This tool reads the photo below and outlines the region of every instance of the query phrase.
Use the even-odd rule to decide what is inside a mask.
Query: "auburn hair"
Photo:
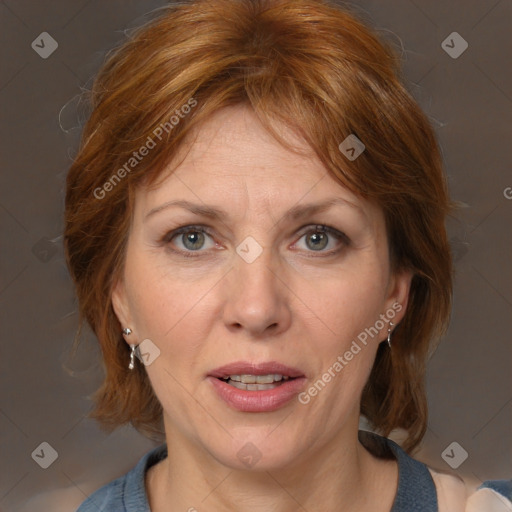
[[[100,342],[106,379],[95,394],[92,416],[108,431],[129,422],[143,434],[156,440],[164,440],[162,409],[142,364],[128,371],[129,351],[111,303],[112,288],[122,273],[136,187],[154,185],[191,129],[225,106],[248,105],[275,138],[287,146],[275,123],[293,130],[312,149],[333,177],[354,193],[379,205],[384,211],[392,270],[410,269],[413,274],[407,311],[394,333],[392,352],[382,343],[361,398],[361,412],[375,430],[385,436],[398,427],[408,434],[402,445],[409,453],[418,446],[427,429],[426,366],[430,350],[449,325],[452,295],[452,263],[444,220],[452,208],[435,134],[429,120],[402,84],[399,54],[376,33],[348,11],[327,0],[193,0],[165,6],[157,17],[135,30],[125,42],[108,54],[90,90],[91,114],[83,130],[80,148],[67,176],[64,240],[67,262],[76,287],[80,310],[80,325],[87,321]],[[338,146],[350,135],[355,135],[365,146],[364,152],[351,162]]]

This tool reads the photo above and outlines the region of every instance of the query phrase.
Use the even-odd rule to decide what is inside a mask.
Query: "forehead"
[[[312,150],[289,129],[280,127],[279,134],[298,151],[287,148],[274,138],[261,124],[251,109],[243,106],[223,108],[213,115],[189,135],[154,187],[140,191],[136,203],[140,213],[147,213],[160,205],[178,198],[200,203],[217,203],[225,210],[279,212],[291,208],[300,202],[314,202],[336,197],[357,206],[365,212],[376,208],[360,198],[356,196],[333,178]]]
[[[280,126],[278,130],[285,140],[293,145],[300,153],[286,148],[276,140],[263,126],[250,108],[241,106],[222,108],[192,132],[180,149],[174,160],[169,166],[169,173],[176,171],[181,175],[186,175],[192,179],[199,177],[200,173],[204,179],[212,175],[219,178],[226,177],[234,179],[239,178],[282,178],[293,173],[305,180],[319,179],[327,172],[307,145],[296,137],[291,130]]]

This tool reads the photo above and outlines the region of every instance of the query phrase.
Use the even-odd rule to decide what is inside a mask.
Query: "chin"
[[[233,438],[230,446],[220,446],[210,449],[210,453],[222,464],[234,470],[263,471],[282,469],[292,465],[299,451],[299,447],[288,437],[288,442],[283,442],[282,439],[269,439],[266,433],[260,436],[256,435],[247,435],[243,436],[239,439]]]

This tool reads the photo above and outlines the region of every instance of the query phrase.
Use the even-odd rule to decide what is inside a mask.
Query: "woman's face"
[[[163,407],[167,439],[234,468],[277,468],[305,460],[343,438],[354,440],[358,426],[360,397],[370,372],[379,342],[386,339],[390,319],[396,326],[405,312],[410,280],[409,274],[391,275],[384,219],[381,210],[351,193],[328,174],[317,157],[299,155],[282,147],[260,126],[251,111],[241,106],[222,110],[201,127],[187,154],[156,188],[138,190],[122,280],[114,287],[113,304],[122,325],[134,331],[127,341],[141,344],[148,376]],[[304,151],[305,147],[285,128],[282,133]]]

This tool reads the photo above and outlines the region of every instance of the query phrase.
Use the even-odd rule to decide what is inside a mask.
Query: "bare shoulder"
[[[435,483],[438,496],[438,500],[439,512],[512,512],[512,479],[504,480],[486,481],[477,488],[473,485],[466,482],[459,477],[439,470],[435,470],[429,467],[429,470]]]
[[[465,483],[463,479],[456,475],[428,467],[430,473],[433,479],[436,489],[438,501],[439,512],[465,512],[468,497],[471,491]]]
[[[501,480],[490,480],[483,482],[473,494],[469,498],[467,504],[466,512],[512,512],[512,479],[503,479]]]

